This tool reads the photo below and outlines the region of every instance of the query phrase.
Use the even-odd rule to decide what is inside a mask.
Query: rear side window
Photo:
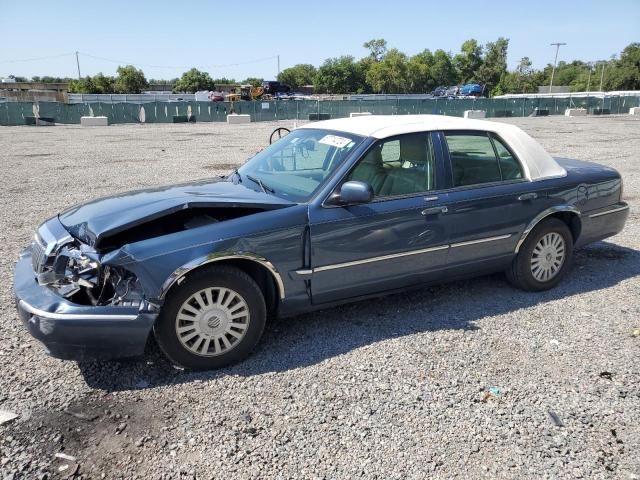
[[[468,133],[444,132],[451,160],[454,187],[482,184],[523,178],[522,170],[518,161],[498,138],[492,137],[484,133]]]
[[[511,153],[500,139],[492,135],[492,140],[498,157],[503,180],[514,180],[523,178],[523,174],[521,166],[519,162]]]

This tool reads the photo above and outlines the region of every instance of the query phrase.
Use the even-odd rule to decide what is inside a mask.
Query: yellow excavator
[[[260,86],[256,87],[251,85],[242,85],[235,91],[225,96],[225,101],[230,102],[234,102],[242,100],[253,101],[260,99],[263,100],[271,100],[271,95],[264,93],[264,88]]]

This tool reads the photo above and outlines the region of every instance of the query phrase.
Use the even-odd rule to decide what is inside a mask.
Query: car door
[[[543,208],[539,205],[546,201],[544,193],[525,177],[521,162],[502,139],[493,133],[481,131],[443,131],[441,137],[448,163],[451,186],[448,201],[448,214],[450,222],[450,244],[449,267],[454,267],[476,262],[509,261],[513,254],[520,235],[530,220]]]
[[[310,208],[311,263],[312,267],[311,290],[314,304],[320,304],[392,289],[419,282],[428,274],[446,266],[448,230],[441,217],[446,209],[446,195],[431,194],[444,179],[444,171],[441,154],[434,150],[431,134],[422,132],[398,136],[378,141],[361,158],[336,188],[346,181],[355,180],[370,183],[375,193],[373,201],[365,205],[338,206],[325,204]]]

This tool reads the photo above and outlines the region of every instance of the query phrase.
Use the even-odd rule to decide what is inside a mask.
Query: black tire
[[[236,268],[227,266],[213,266],[197,270],[187,276],[183,282],[171,290],[166,298],[154,328],[154,333],[160,348],[168,359],[177,366],[193,370],[206,370],[224,367],[238,362],[246,358],[253,350],[259,342],[265,327],[267,310],[263,294],[260,288],[252,278],[244,272]],[[187,300],[197,293],[210,288],[222,288],[231,290],[243,300],[249,313],[246,321],[248,325],[241,339],[237,340],[232,347],[213,356],[198,355],[187,348],[178,337],[177,329],[179,321],[177,317]],[[221,339],[215,347],[207,345],[207,350],[221,346]],[[234,337],[227,335],[226,338],[235,341]],[[202,346],[206,343],[203,337]],[[206,297],[199,297],[205,301]]]
[[[290,133],[291,130],[285,127],[277,127],[271,134],[269,138],[269,144],[273,144],[276,141],[280,139]]]
[[[547,218],[539,223],[529,234],[520,248],[519,252],[513,261],[511,266],[505,273],[510,283],[516,287],[526,291],[542,291],[550,289],[556,286],[566,274],[571,266],[573,255],[573,236],[568,226],[562,221],[556,218]],[[531,266],[534,250],[542,238],[551,233],[555,233],[561,236],[564,241],[565,252],[564,257],[564,261],[555,275],[546,281],[540,281],[534,277]]]

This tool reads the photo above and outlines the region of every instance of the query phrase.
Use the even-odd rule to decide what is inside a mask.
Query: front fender
[[[239,259],[254,261],[270,271],[277,287],[279,298],[284,299],[286,293],[305,285],[288,285],[291,281],[285,273],[302,267],[303,234],[306,224],[306,205],[300,205],[293,207],[260,214],[263,219],[256,225],[255,215],[252,223],[248,217],[158,237],[127,245],[102,257],[102,264],[117,266],[127,269],[138,277],[146,298],[151,302],[158,305],[162,303],[167,292],[176,281],[188,272],[205,264],[226,260]],[[270,225],[271,229],[256,231],[256,226]]]

